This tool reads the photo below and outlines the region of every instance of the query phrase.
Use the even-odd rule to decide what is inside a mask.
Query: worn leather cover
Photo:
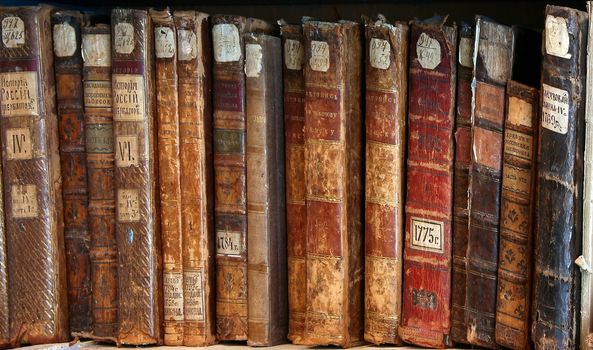
[[[511,80],[507,83],[506,94],[506,105],[501,196],[500,239],[495,334],[496,343],[511,349],[529,349],[529,322],[530,318],[532,254],[535,191],[537,130],[538,124],[539,90]]]
[[[466,255],[468,238],[469,191],[469,167],[471,159],[471,131],[472,91],[471,86],[473,67],[473,56],[475,37],[475,23],[461,22],[459,26],[459,35],[457,69],[457,97],[455,135],[454,190],[453,252],[452,279],[451,291],[452,295],[451,320],[451,337],[454,343],[467,343],[465,320],[466,277],[467,263]]]
[[[408,128],[407,187],[405,224],[403,308],[402,322],[398,332],[405,342],[428,347],[441,348],[452,345],[450,337],[451,289],[453,194],[453,180],[455,101],[457,40],[457,27],[446,25],[443,18],[435,17],[425,21],[416,21],[411,25]]]
[[[156,136],[153,36],[151,18],[145,10],[113,9],[111,15],[112,33],[112,74],[115,153],[116,211],[116,231],[119,254],[118,282],[119,294],[119,326],[118,337],[121,344],[137,345],[162,343],[163,302],[162,293],[162,270],[158,196],[158,166]]]
[[[247,244],[248,248],[248,346],[271,346],[286,342],[288,325],[287,284],[286,202],[285,193],[284,158],[284,128],[282,76],[282,62],[281,39],[274,36],[257,33],[245,33],[246,111],[247,214],[248,230]]]
[[[83,103],[81,41],[81,27],[87,21],[79,11],[57,11],[52,14],[54,64],[60,144],[60,154],[62,178],[62,193],[64,208],[64,236],[67,262],[69,319],[71,332],[89,331],[92,327],[91,306],[91,272],[89,248],[90,243],[88,215],[87,171],[85,149],[85,133]]]
[[[397,329],[401,320],[403,238],[404,234],[404,199],[406,128],[408,37],[408,26],[403,23],[390,24],[380,15],[377,20],[366,19],[366,146],[365,228],[365,340],[375,344],[401,344]]]
[[[151,9],[149,13],[152,19],[154,34],[156,104],[158,152],[159,166],[158,170],[160,202],[160,215],[163,264],[164,334],[164,344],[174,346],[183,345],[184,334],[184,312],[181,209],[180,166],[179,125],[177,70],[177,36],[173,18],[168,9],[160,11]]]
[[[4,205],[3,196],[0,196],[0,348],[9,347],[9,331],[10,327],[9,318],[8,280],[8,273],[6,243],[5,235],[6,231],[5,226]],[[0,190],[1,192],[2,180],[1,167],[0,170]]]
[[[304,283],[306,276],[305,254],[306,250],[306,211],[305,198],[306,194],[305,181],[304,138],[304,95],[305,95],[303,70],[304,66],[304,44],[301,25],[296,25],[281,23],[281,28],[283,51],[284,106],[285,148],[286,204],[288,279],[288,340],[299,342],[304,334],[306,302],[306,283]]]
[[[474,60],[472,128],[472,151],[469,175],[469,193],[470,199],[469,230],[467,255],[466,304],[466,322],[467,340],[471,344],[489,348],[495,348],[495,322],[499,233],[504,118],[505,112],[505,89],[507,81],[511,78],[513,50],[513,32],[510,27],[499,24],[481,16],[477,16],[475,50]]]
[[[349,347],[359,344],[363,341],[363,322],[364,316],[363,299],[363,175],[364,170],[362,142],[363,128],[361,89],[362,77],[363,31],[358,23],[346,21],[334,23],[304,19],[303,30],[305,41],[305,145],[307,222],[306,285],[306,313],[304,337],[298,342],[309,345],[334,345]]]
[[[8,254],[8,269],[10,337],[13,346],[24,343],[39,344],[66,341],[69,333],[67,295],[66,266],[63,235],[63,213],[60,170],[58,123],[56,115],[50,7],[39,7],[0,8],[0,19],[2,35],[0,46],[0,86],[4,93],[0,98],[0,129],[2,133],[2,152],[6,225],[6,245]]]
[[[181,199],[183,243],[184,305],[184,346],[207,346],[216,342],[215,316],[214,223],[214,193],[212,159],[211,54],[210,26],[207,14],[193,11],[175,11],[174,16],[177,33],[177,40],[180,151],[181,173]]]
[[[88,178],[88,196],[89,202],[88,215],[90,243],[92,306],[92,333],[81,335],[102,340],[112,340],[117,336],[118,318],[118,307],[117,250],[115,230],[115,197],[113,124],[111,82],[111,26],[104,24],[99,24],[82,28],[83,87],[84,99],[86,155]]]
[[[577,349],[579,340],[579,318],[577,313],[580,308],[580,273],[574,261],[581,252],[583,163],[584,136],[585,62],[587,23],[587,14],[573,9],[547,5],[544,36],[542,75],[542,103],[538,158],[538,185],[536,206],[537,210],[534,270],[534,286],[532,336],[536,349]]]

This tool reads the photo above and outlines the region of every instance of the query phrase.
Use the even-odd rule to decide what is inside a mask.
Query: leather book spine
[[[117,249],[115,229],[115,191],[114,168],[114,150],[111,77],[111,26],[104,24],[99,24],[82,28],[83,87],[84,101],[86,154],[88,185],[88,216],[90,239],[91,278],[92,300],[92,338],[113,341],[117,335],[118,319],[118,308]]]
[[[6,234],[4,210],[4,203],[3,196],[0,195],[0,348],[9,347],[10,339],[9,332],[10,328],[9,317],[8,272],[6,242],[5,234]],[[0,166],[0,194],[3,186],[2,171]]]
[[[541,86],[541,119],[539,131],[538,170],[538,184],[536,206],[536,237],[534,255],[534,294],[532,310],[532,339],[536,349],[577,349],[579,340],[580,280],[581,274],[574,260],[581,254],[582,215],[585,126],[585,92],[587,13],[573,9],[548,5],[546,9]]]
[[[474,59],[474,75],[472,84],[474,89],[472,119],[472,152],[469,175],[469,191],[470,199],[469,230],[467,255],[466,300],[466,336],[469,343],[488,348],[495,348],[495,320],[497,289],[497,279],[500,209],[500,199],[502,168],[503,137],[505,106],[505,89],[507,81],[511,78],[513,50],[513,32],[511,28],[478,16],[476,26],[476,39]]]
[[[158,192],[158,169],[155,100],[153,48],[153,30],[150,17],[146,10],[113,9],[111,14],[112,36],[112,81],[115,158],[116,208],[116,231],[118,250],[119,329],[118,336],[120,343],[128,345],[161,344],[163,335],[162,325],[163,321],[162,271]]]
[[[64,249],[62,191],[60,169],[58,123],[56,114],[51,17],[51,8],[47,6],[30,7],[0,8],[0,18],[2,37],[0,45],[0,129],[2,133],[2,153],[6,226],[6,248],[8,253],[8,269],[10,337],[13,346],[20,344],[39,344],[66,341],[69,336],[66,270],[66,261]]]
[[[532,265],[535,180],[536,172],[536,155],[539,97],[539,90],[511,80],[507,83],[506,94],[506,106],[501,197],[500,240],[495,334],[496,343],[511,349],[519,350],[530,348],[529,335],[529,328],[531,296],[531,275]]]
[[[288,322],[288,340],[299,343],[304,336],[306,301],[306,284],[302,282],[306,279],[305,257],[306,247],[305,165],[304,154],[304,98],[305,93],[304,84],[304,45],[301,25],[282,24],[281,28],[283,48],[283,77],[285,142],[286,209],[287,234],[288,298],[289,317]]]
[[[79,11],[57,11],[52,14],[54,65],[60,145],[59,147],[61,164],[62,184],[62,194],[64,209],[64,238],[66,251],[70,331],[74,333],[90,331],[92,326],[91,307],[91,272],[89,248],[90,244],[88,217],[87,171],[85,148],[85,131],[83,105],[81,42],[81,26],[85,24],[85,19]]]
[[[151,9],[149,13],[152,19],[154,34],[156,105],[158,156],[158,169],[160,202],[160,228],[162,244],[163,271],[164,327],[164,345],[176,346],[183,345],[184,317],[183,273],[181,211],[179,124],[177,69],[177,37],[173,18],[168,9],[161,11]]]
[[[443,23],[436,24],[432,22],[414,22],[411,27],[410,48],[408,131],[407,188],[405,211],[405,233],[403,272],[403,313],[399,333],[403,341],[421,346],[439,348],[453,345],[450,339],[452,246],[454,133],[457,41],[457,28]]]
[[[383,17],[376,20],[368,20],[365,27],[366,37],[366,92],[366,126],[365,225],[365,340],[375,344],[393,344],[398,345],[402,343],[397,331],[401,320],[402,298],[402,265],[403,255],[405,172],[407,86],[408,36],[408,26],[402,23],[388,24]]]
[[[285,343],[287,334],[288,318],[287,293],[286,216],[284,166],[284,120],[282,104],[282,64],[281,39],[274,36],[257,33],[245,33],[246,106],[246,139],[248,248],[248,346],[270,346]]]
[[[174,16],[177,34],[177,48],[179,121],[181,178],[181,194],[183,257],[184,323],[184,346],[206,346],[216,343],[215,315],[214,216],[214,191],[212,161],[212,85],[210,24],[207,14],[194,11],[175,11]]]
[[[362,144],[363,132],[361,85],[363,76],[362,55],[363,51],[362,42],[364,34],[358,23],[343,21],[335,23],[306,20],[303,25],[305,45],[305,145],[307,222],[306,277],[306,316],[305,333],[302,343],[310,345],[334,345],[350,347],[361,343],[364,339],[363,276],[363,180],[364,169]]]
[[[465,320],[466,277],[467,263],[466,257],[468,237],[469,189],[469,169],[471,158],[471,130],[472,90],[471,86],[473,66],[473,57],[475,37],[475,25],[465,22],[461,22],[459,29],[457,72],[456,120],[455,133],[454,189],[453,228],[453,248],[451,298],[451,337],[453,342],[467,344]]]
[[[245,130],[245,114],[244,29],[247,21],[244,17],[219,15],[211,17],[214,61],[213,68],[214,171],[215,187],[216,274],[217,297],[216,308],[217,336],[218,340],[247,340],[247,314],[248,310],[247,299],[247,232]]]

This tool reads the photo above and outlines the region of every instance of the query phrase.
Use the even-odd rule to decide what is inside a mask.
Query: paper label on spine
[[[122,167],[139,166],[139,157],[138,140],[136,135],[132,135],[130,136],[117,136],[116,141],[116,147],[115,151],[116,155],[115,159],[117,167]]]
[[[62,23],[53,25],[53,38],[54,52],[57,57],[69,57],[73,55],[76,51],[76,34],[74,28],[68,23]]]
[[[222,231],[217,231],[217,254],[227,256],[240,256],[242,252],[242,248],[241,233],[236,231],[220,230]]]
[[[2,41],[5,47],[10,48],[17,48],[25,44],[25,27],[24,23],[22,19],[18,17],[5,17],[2,21]]]
[[[175,37],[173,30],[169,27],[164,27],[155,27],[155,53],[157,58],[172,58],[175,54],[176,47],[175,42]]]
[[[284,55],[286,68],[290,70],[301,70],[303,65],[304,57],[304,50],[303,46],[300,41],[291,39],[286,39],[284,46]]]
[[[140,121],[144,120],[145,112],[144,79],[142,75],[126,74],[114,74],[113,77],[112,87],[113,97],[113,118],[117,121]]]
[[[257,44],[247,44],[245,48],[246,50],[245,72],[247,77],[251,77],[256,78],[260,75],[262,68],[262,60],[263,56],[262,51],[262,47]]]
[[[232,62],[239,61],[241,57],[241,47],[238,28],[232,24],[221,23],[223,24],[216,24],[212,29],[212,33],[214,49],[214,57],[216,62]]]
[[[527,127],[531,128],[532,126],[533,108],[532,104],[520,98],[514,96],[510,96],[508,104],[508,111],[509,121],[513,124]]]
[[[412,217],[410,229],[411,237],[411,246],[416,249],[437,252],[443,253],[443,236],[444,226],[443,222],[419,218]]]
[[[311,41],[311,56],[309,60],[309,64],[312,70],[316,71],[325,72],[329,71],[330,65],[330,57],[329,46],[327,42],[321,41]]]
[[[130,23],[122,22],[116,24],[114,30],[114,36],[115,34],[114,43],[114,48],[116,53],[121,54],[130,54],[134,49],[135,44],[134,35],[134,26]]]
[[[12,216],[14,218],[34,218],[38,216],[37,190],[35,184],[28,184],[24,185],[11,185],[11,194]]]
[[[571,58],[571,54],[569,53],[570,43],[570,39],[567,27],[566,19],[562,17],[556,17],[548,14],[545,21],[545,46],[547,54],[567,59]]]
[[[110,81],[84,81],[84,104],[85,108],[110,108],[112,105],[112,85]]]
[[[38,84],[36,72],[9,72],[5,73],[0,73],[0,115],[8,117],[15,116],[38,116]]]
[[[140,204],[139,191],[135,189],[118,189],[117,194],[117,206],[118,222],[136,222],[140,221]]]
[[[165,272],[163,275],[164,301],[164,319],[167,321],[173,320],[174,321],[184,321],[184,307],[183,284],[183,274],[180,272]]]
[[[441,49],[440,44],[437,40],[432,38],[426,33],[421,33],[418,40],[416,44],[416,50],[418,61],[423,68],[432,70],[436,68],[440,64],[441,60]]]
[[[464,67],[469,68],[473,68],[473,53],[474,41],[470,38],[464,37],[460,39],[459,48],[459,63]]]
[[[82,56],[85,66],[94,67],[111,67],[111,34],[86,34],[82,36]]]
[[[189,30],[178,30],[178,59],[181,61],[185,61],[195,59],[197,56],[197,40],[196,36],[194,32]]]
[[[33,159],[33,142],[32,142],[30,130],[26,128],[11,128],[6,130],[6,151],[7,159],[12,160],[18,160]]]
[[[201,321],[205,320],[204,305],[204,290],[203,271],[184,271],[184,289],[185,317],[185,321]]]
[[[542,92],[542,110],[541,123],[544,128],[562,134],[566,134],[568,129],[569,107],[569,95],[567,91],[546,84],[542,84],[543,91]]]
[[[369,58],[371,66],[374,68],[385,70],[389,68],[391,61],[390,54],[391,56],[391,48],[390,43],[386,40],[375,38],[371,38],[369,46]]]

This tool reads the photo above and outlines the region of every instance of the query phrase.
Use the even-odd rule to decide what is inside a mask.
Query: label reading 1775
[[[444,226],[443,222],[430,220],[421,218],[411,217],[411,246],[416,249],[443,253],[443,236]]]

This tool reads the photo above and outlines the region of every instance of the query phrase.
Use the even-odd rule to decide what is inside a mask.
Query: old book
[[[101,340],[115,340],[118,326],[118,306],[117,249],[115,229],[115,195],[113,123],[111,83],[111,26],[104,24],[82,27],[83,88],[84,100],[86,155],[88,178],[88,197],[89,201],[88,214],[90,241],[92,305],[92,334],[81,335]]]
[[[288,322],[287,296],[286,215],[285,183],[284,172],[284,136],[281,39],[275,36],[258,33],[245,33],[246,115],[246,144],[248,248],[248,333],[247,344],[251,346],[272,346],[286,342]]]
[[[210,26],[207,14],[193,11],[175,11],[174,16],[177,34],[177,52],[179,111],[179,125],[181,177],[181,195],[183,256],[184,330],[184,346],[207,346],[216,342],[215,316],[214,223],[214,193],[212,159],[211,54]]]
[[[577,263],[581,269],[582,286],[581,290],[580,329],[580,337],[579,341],[581,349],[589,349],[593,348],[593,325],[591,317],[593,314],[593,302],[592,298],[593,292],[593,271],[591,265],[593,262],[593,122],[593,93],[587,92],[586,96],[585,131],[584,160],[583,215],[582,252],[582,256],[577,259]],[[593,66],[593,26],[589,26],[587,46],[587,66]],[[587,71],[586,86],[593,87],[593,72]],[[587,1],[588,16],[591,17],[593,10],[593,2]]]
[[[453,230],[451,302],[451,337],[454,343],[467,343],[465,320],[466,277],[467,263],[466,257],[468,237],[469,189],[469,169],[471,157],[471,132],[472,90],[471,86],[473,66],[473,56],[475,37],[475,24],[467,22],[460,22],[459,33],[457,69],[457,82],[455,140],[455,145],[453,211]]]
[[[298,343],[304,335],[306,302],[306,284],[302,282],[306,279],[305,263],[306,241],[305,171],[304,148],[304,64],[304,46],[301,25],[294,25],[281,22],[281,30],[283,46],[283,77],[285,142],[286,207],[288,278],[288,308],[289,312],[288,327],[288,339]]]
[[[513,32],[511,27],[499,24],[481,16],[477,16],[474,62],[472,128],[471,160],[469,174],[469,229],[467,255],[466,298],[466,337],[470,344],[495,349],[495,322],[500,211],[500,201],[505,103],[505,89],[507,81],[511,78],[513,50]]]
[[[529,349],[529,313],[531,301],[531,278],[535,188],[537,135],[539,100],[539,90],[511,80],[507,83],[506,94],[506,112],[504,129],[502,183],[500,206],[500,239],[495,334],[496,343],[511,349]]]
[[[428,347],[441,348],[452,345],[450,337],[451,272],[453,201],[453,174],[455,105],[457,30],[456,25],[448,26],[442,17],[434,17],[428,20],[412,22],[410,41],[410,59],[408,129],[407,190],[405,210],[406,235],[404,249],[403,273],[404,277],[403,294],[403,313],[399,333],[405,342]]]
[[[3,92],[0,98],[0,119],[6,228],[6,248],[8,252],[9,317],[10,321],[9,336],[14,346],[25,343],[38,344],[65,341],[69,338],[66,269],[63,235],[63,213],[60,169],[58,123],[56,114],[52,43],[51,8],[47,6],[38,7],[0,8],[2,39],[0,46],[0,88]]]
[[[118,251],[119,326],[118,337],[122,344],[137,345],[162,343],[162,275],[158,193],[156,131],[154,84],[153,37],[152,22],[146,10],[113,9],[111,14],[112,36],[112,83],[115,159],[116,209],[116,232]]]
[[[367,19],[365,28],[366,40],[366,112],[365,233],[365,340],[375,344],[402,344],[397,331],[401,320],[402,298],[402,262],[403,258],[405,170],[407,84],[408,38],[408,26],[403,23],[389,24],[382,15],[376,20]]]
[[[8,347],[10,340],[9,332],[10,328],[9,317],[8,277],[7,254],[6,248],[4,207],[3,196],[0,195],[0,348]],[[0,169],[0,194],[2,189],[2,179],[1,166]]]
[[[179,124],[177,69],[177,36],[173,18],[168,9],[160,11],[151,9],[150,14],[153,23],[154,37],[156,104],[157,135],[158,145],[158,168],[160,203],[160,215],[163,265],[164,333],[164,344],[173,346],[178,345],[183,345],[184,333],[184,309],[182,245],[180,167]]]
[[[85,25],[86,18],[78,11],[57,11],[52,14],[54,64],[60,145],[59,144],[62,180],[62,194],[64,209],[64,237],[67,262],[68,298],[70,329],[73,333],[88,331],[92,328],[91,305],[91,272],[89,248],[90,244],[88,217],[87,170],[85,148],[85,133],[83,103],[81,41],[81,26]]]
[[[362,73],[362,41],[364,33],[358,23],[346,21],[334,23],[304,19],[303,30],[305,41],[305,146],[307,222],[306,277],[306,304],[305,335],[299,343],[311,345],[334,345],[350,347],[363,342],[363,260],[363,150],[362,146],[363,130],[361,91]]]
[[[585,66],[587,14],[573,9],[548,5],[546,9],[541,86],[541,122],[539,134],[538,169],[538,184],[536,206],[536,231],[534,269],[534,292],[532,312],[532,339],[537,349],[577,349],[579,339],[580,273],[574,261],[581,254],[583,162],[584,134]]]

